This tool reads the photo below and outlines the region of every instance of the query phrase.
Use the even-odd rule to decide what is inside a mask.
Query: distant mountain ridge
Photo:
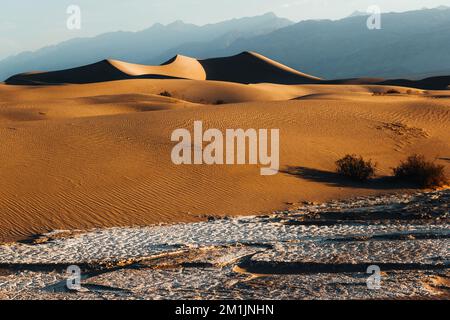
[[[358,16],[335,21],[326,20],[301,22],[275,31],[269,34],[251,38],[244,41],[238,39],[222,53],[227,55],[242,51],[243,49],[255,51],[295,68],[320,77],[330,79],[366,77],[395,78],[401,78],[413,74],[427,74],[439,70],[445,71],[450,69],[450,9],[434,9],[413,11],[402,13],[386,13],[381,16],[382,30],[369,30],[366,25],[367,17],[363,16]],[[441,74],[434,72],[433,76]]]
[[[292,24],[288,19],[280,18],[271,12],[260,16],[236,19],[218,23],[199,26],[178,21],[165,25],[157,23],[147,29],[137,32],[115,32],[107,33],[91,38],[78,38],[70,40],[32,52],[25,52],[0,61],[0,81],[18,73],[39,70],[45,71],[66,69],[88,64],[105,59],[123,60],[138,63],[159,64],[170,56],[165,56],[163,60],[156,60],[170,49],[184,43],[209,42],[232,43],[238,38],[245,38],[264,34]]]
[[[448,75],[450,68],[450,8],[442,6],[434,9],[427,9],[398,13],[382,13],[382,30],[368,30],[366,23],[367,17],[360,13],[337,21],[325,20],[316,20],[304,21],[294,24],[288,20],[279,18],[272,13],[250,18],[236,19],[224,22],[200,27],[178,21],[166,26],[155,24],[150,28],[140,32],[120,32],[104,34],[94,38],[69,40],[56,46],[48,47],[33,53],[25,53],[0,61],[0,80],[21,72],[36,70],[57,70],[84,65],[108,58],[149,65],[158,64],[177,54],[203,59],[236,55],[244,51],[253,51],[259,53],[295,69],[326,79],[340,79],[365,77],[394,79],[401,78],[418,78]]]

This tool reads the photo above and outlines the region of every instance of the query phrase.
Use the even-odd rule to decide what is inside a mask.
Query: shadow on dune
[[[435,77],[431,77],[419,80],[401,79],[392,79],[370,78],[360,78],[344,79],[328,80],[322,81],[322,84],[343,85],[371,85],[392,86],[396,86],[412,88],[420,89],[425,90],[448,90],[450,85],[450,76],[437,76]]]
[[[326,95],[324,94],[319,93],[315,93],[313,94],[309,94],[301,96],[291,99],[292,101],[299,100],[314,100],[319,99],[325,97],[326,99]]]
[[[407,189],[413,187],[409,184],[400,182],[391,177],[379,177],[366,182],[353,181],[334,172],[326,171],[312,168],[295,166],[288,166],[286,169],[280,172],[290,175],[292,175],[305,180],[322,183],[328,186],[347,188],[373,189],[378,190],[386,190]]]
[[[179,79],[179,77],[157,74],[130,75],[113,66],[110,61],[104,60],[90,65],[65,70],[46,72],[36,72],[19,74],[8,78],[5,82],[6,84],[15,85],[50,85],[73,84],[83,84],[133,79]]]
[[[213,58],[199,61],[205,70],[207,76],[207,80],[224,81],[246,84],[257,83],[295,84],[311,84],[320,83],[322,79],[303,73],[277,62],[257,53],[247,51],[236,55],[228,57]]]

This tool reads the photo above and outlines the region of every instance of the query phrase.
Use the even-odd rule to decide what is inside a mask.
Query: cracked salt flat
[[[437,294],[431,291],[422,285],[431,275],[420,271],[412,271],[408,272],[396,271],[390,273],[382,278],[382,290],[369,290],[366,285],[367,274],[361,273],[286,275],[277,275],[261,277],[250,279],[235,273],[229,267],[219,270],[212,268],[199,269],[157,270],[142,270],[124,269],[97,277],[92,282],[96,284],[122,288],[130,292],[122,292],[93,291],[80,293],[49,293],[39,289],[45,284],[63,279],[62,274],[22,273],[15,276],[16,281],[11,281],[9,287],[3,287],[0,292],[5,298],[12,299],[155,299],[159,300],[170,299],[316,299],[376,299],[385,298],[390,299],[412,297],[426,297],[431,298]],[[30,277],[37,278],[30,287],[29,281]],[[445,278],[449,273],[441,273]]]
[[[435,288],[427,284],[433,276],[448,282],[449,236],[448,207],[450,192],[446,190],[428,193],[361,198],[318,205],[306,205],[294,210],[281,212],[268,216],[225,219],[207,222],[136,228],[117,228],[80,232],[68,237],[52,237],[63,233],[53,232],[48,242],[31,245],[19,243],[0,246],[0,263],[7,267],[0,267],[0,297],[11,299],[35,298],[46,299],[184,299],[232,298],[239,299],[380,298],[440,296],[449,289]],[[70,293],[51,289],[65,284],[64,265],[71,264],[99,265],[103,263],[112,263],[101,272],[86,269],[85,285],[90,287],[89,292]],[[366,275],[362,267],[370,263],[395,263],[385,277],[383,290],[376,292],[368,290],[365,284]],[[325,220],[331,211],[333,216],[330,225],[305,225],[285,222],[301,221],[305,216]],[[378,214],[380,210],[393,217],[408,218],[400,221],[376,221],[366,214]],[[337,221],[335,212],[347,214],[345,221]],[[123,266],[116,268],[118,260],[132,260]],[[251,274],[252,269],[263,271],[264,277]],[[316,270],[307,263],[321,264],[322,271]],[[32,269],[37,265],[44,266],[39,270]],[[368,221],[360,221],[364,214]],[[356,267],[347,270],[349,264]],[[409,263],[408,269],[401,269]],[[439,268],[428,269],[430,265]],[[340,271],[336,273],[336,265]]]
[[[449,229],[441,226],[405,225],[346,225],[320,226],[288,226],[278,223],[272,223],[256,217],[224,220],[210,222],[141,228],[115,228],[95,231],[65,239],[58,239],[45,244],[35,245],[17,244],[0,246],[0,263],[21,264],[27,264],[88,263],[150,256],[179,250],[183,248],[190,248],[238,244],[268,244],[282,242],[295,242],[309,240],[321,241],[325,238],[339,236],[362,235],[367,236],[379,234],[402,232],[432,231],[441,232]]]
[[[354,264],[371,262],[372,264],[383,263],[424,264],[435,264],[439,263],[450,262],[449,239],[431,239],[429,240],[391,241],[368,241],[346,242],[328,242],[324,243],[315,241],[306,241],[296,244],[278,244],[272,249],[261,252],[252,257],[253,260],[258,261],[293,262],[300,261],[304,263],[349,263]]]

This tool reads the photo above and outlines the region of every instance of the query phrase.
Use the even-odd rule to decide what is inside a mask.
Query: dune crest
[[[200,63],[196,59],[180,55],[178,55],[159,66],[152,66],[130,63],[117,60],[107,60],[113,67],[132,77],[136,77],[150,75],[156,75],[165,76],[173,78],[182,78],[194,80],[206,80],[206,74],[204,69]]]

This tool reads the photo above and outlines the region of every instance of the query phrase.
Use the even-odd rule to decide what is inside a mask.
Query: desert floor
[[[303,201],[319,202],[365,195],[382,194],[401,191],[403,187],[381,178],[391,174],[391,169],[410,154],[420,153],[450,167],[450,91],[427,91],[397,87],[399,94],[374,95],[374,92],[386,92],[390,87],[370,85],[283,85],[265,84],[247,85],[212,81],[139,79],[98,83],[49,86],[22,86],[0,85],[0,242],[11,242],[59,229],[70,230],[180,222],[197,222],[213,216],[262,214],[291,207]],[[202,120],[205,128],[280,129],[280,160],[282,172],[274,176],[261,176],[257,165],[199,165],[175,166],[170,159],[171,151],[176,143],[170,141],[172,131],[179,128],[192,129],[194,120]],[[360,154],[377,162],[379,179],[367,184],[354,184],[333,175],[335,161],[347,153]],[[173,97],[159,96],[162,91],[169,91]]]
[[[364,197],[318,204],[304,204],[292,209],[263,216],[216,219],[204,222],[158,226],[98,229],[89,231],[57,231],[39,236],[28,242],[0,245],[0,299],[274,299],[450,299],[449,246],[449,211],[450,189],[439,191]],[[73,271],[78,272],[80,283],[75,284]]]

